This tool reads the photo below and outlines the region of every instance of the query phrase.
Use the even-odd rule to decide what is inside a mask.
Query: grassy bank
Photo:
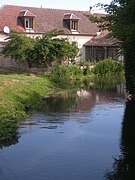
[[[19,120],[26,117],[27,113],[27,112],[40,107],[40,104],[43,98],[44,97],[51,93],[54,89],[53,85],[52,84],[48,79],[47,77],[41,77],[33,75],[17,74],[6,74],[8,75],[1,74],[0,77],[0,119],[4,119]]]
[[[43,77],[39,76],[22,74],[0,74],[0,141],[5,141],[10,139],[15,136],[16,136],[16,130],[15,130],[17,127],[15,122],[19,120],[23,119],[27,117],[28,113],[39,108],[41,108],[40,107],[42,103],[42,99],[52,93],[53,93],[54,89],[54,85],[49,81],[47,77],[43,76]]]

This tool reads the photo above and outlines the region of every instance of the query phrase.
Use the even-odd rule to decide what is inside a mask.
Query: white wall
[[[85,60],[85,47],[84,49],[83,45],[90,40],[93,36],[84,35],[76,34],[72,34],[70,35],[62,35],[58,37],[63,38],[68,38],[69,40],[77,42],[79,50],[79,55],[80,55],[77,59],[78,62],[80,60],[83,61]]]

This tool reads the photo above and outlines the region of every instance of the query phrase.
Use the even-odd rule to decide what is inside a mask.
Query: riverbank
[[[43,97],[47,96],[53,92],[55,88],[53,84],[49,80],[46,76],[39,76],[31,74],[0,74],[0,107],[1,105],[0,112],[0,119],[4,119],[17,120],[24,119],[29,111],[39,108],[42,101]]]
[[[17,122],[26,118],[34,111],[39,111],[42,106],[43,98],[55,93],[58,92],[58,88],[49,80],[48,76],[39,74],[35,75],[35,74],[20,73],[8,72],[1,72],[0,77],[0,148],[4,146],[7,146],[15,142],[18,137],[18,130]]]
[[[37,110],[41,108],[43,98],[47,97],[48,96],[56,91],[56,88],[54,84],[49,80],[47,76],[42,76],[31,74],[6,73],[8,74],[0,74],[0,141],[7,141],[12,138],[16,136],[16,128],[17,130],[16,122],[20,120],[25,119],[29,114],[31,112],[34,110]]]

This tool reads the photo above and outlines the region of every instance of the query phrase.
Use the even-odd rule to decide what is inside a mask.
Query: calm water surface
[[[79,90],[76,92],[69,92],[67,91],[62,95],[45,99],[44,106],[41,112],[35,113],[28,119],[19,123],[20,128],[19,130],[20,136],[16,144],[0,149],[0,179],[3,180],[102,180],[106,179],[106,174],[112,171],[112,167],[114,162],[114,158],[117,158],[120,154],[120,143],[125,104],[123,98],[120,92],[111,91]]]

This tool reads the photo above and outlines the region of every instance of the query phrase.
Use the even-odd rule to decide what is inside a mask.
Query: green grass
[[[47,77],[39,77],[34,75],[28,76],[30,75],[20,74],[12,74],[2,75],[1,73],[0,78],[0,119],[4,119],[19,120],[26,117],[28,111],[38,108],[44,96],[45,96],[52,92],[53,88],[51,87],[53,87],[51,83],[48,79]]]

